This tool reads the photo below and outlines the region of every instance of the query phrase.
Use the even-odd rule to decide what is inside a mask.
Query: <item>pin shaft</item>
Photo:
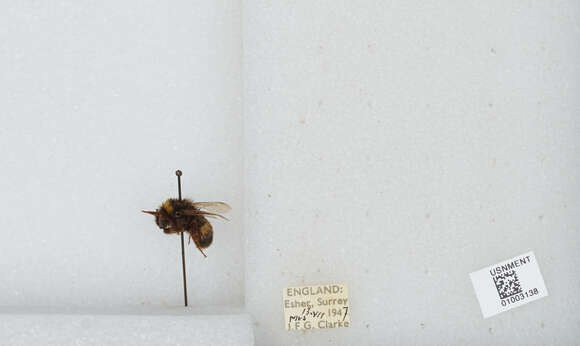
[[[185,263],[184,242],[184,232],[180,232],[181,249],[182,259],[183,284],[184,292],[184,306],[188,306],[187,286],[186,271]],[[178,169],[175,173],[177,177],[178,181],[178,194],[179,200],[182,200],[181,185],[181,178],[182,172]]]

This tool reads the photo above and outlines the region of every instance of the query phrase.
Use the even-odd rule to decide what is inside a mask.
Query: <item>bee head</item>
[[[159,208],[154,211],[142,211],[142,212],[155,216],[155,221],[158,227],[163,230],[164,233],[180,233],[181,224],[180,219],[182,215],[180,211],[175,206],[175,199],[167,199]]]

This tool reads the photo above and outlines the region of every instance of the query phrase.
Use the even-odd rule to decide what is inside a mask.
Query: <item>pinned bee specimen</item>
[[[229,220],[220,214],[228,212],[232,208],[224,202],[194,202],[188,199],[178,199],[170,198],[164,202],[156,211],[142,211],[142,212],[155,216],[155,222],[160,229],[166,234],[178,234],[182,232],[188,232],[190,241],[193,240],[196,246],[203,255],[207,257],[203,250],[211,245],[213,238],[213,229],[211,224],[206,218],[219,218]]]

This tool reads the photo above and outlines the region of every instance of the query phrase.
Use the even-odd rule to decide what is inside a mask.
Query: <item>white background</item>
[[[216,239],[205,260],[191,246],[188,251],[191,305],[242,305],[253,317],[258,345],[509,344],[572,344],[578,322],[580,275],[579,235],[580,105],[580,6],[575,2],[523,2],[307,1],[281,2],[250,0],[201,2],[106,1],[102,2],[0,2],[0,108],[1,216],[0,307],[75,306],[101,308],[135,306],[177,306],[181,301],[178,239],[163,235],[140,209],[156,207],[168,195],[175,195],[175,168],[184,170],[184,194],[199,200],[225,200],[234,206],[231,223],[215,222]],[[551,296],[486,320],[482,319],[468,273],[530,249],[535,253]],[[282,287],[335,282],[349,284],[352,328],[304,333],[283,330]]]
[[[580,183],[580,5],[573,1],[460,1],[326,1],[244,1],[244,16],[246,204],[247,258],[246,307],[257,321],[256,339],[260,345],[346,345],[575,344],[579,321],[580,288]],[[473,271],[533,249],[551,296],[484,321],[468,274]],[[291,334],[283,329],[281,288],[303,284],[342,283],[349,284],[352,328]]]
[[[233,206],[232,223],[216,221],[214,244],[205,260],[193,245],[188,248],[189,299],[192,305],[243,305],[242,174],[241,55],[240,8],[238,3],[229,1],[213,2],[100,1],[24,2],[0,1],[0,154],[2,170],[0,208],[3,212],[0,222],[0,306],[93,306],[98,308],[136,306],[178,306],[182,304],[181,263],[179,237],[163,235],[150,216],[141,213],[140,209],[155,209],[165,198],[177,196],[175,169],[183,170],[183,195],[198,200],[225,200]]]

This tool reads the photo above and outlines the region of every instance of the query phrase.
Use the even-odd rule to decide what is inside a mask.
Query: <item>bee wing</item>
[[[216,213],[206,212],[207,211],[188,209],[190,210],[187,210],[183,211],[184,215],[199,215],[211,218],[221,218],[221,219],[229,221],[229,219],[221,215]]]
[[[212,213],[225,213],[231,210],[231,207],[227,204],[223,202],[193,202],[192,205],[197,208],[205,210]]]
[[[213,215],[203,214],[199,214],[205,216],[207,218],[216,219],[220,218],[228,221],[230,220],[222,215],[217,215],[219,214]]]

